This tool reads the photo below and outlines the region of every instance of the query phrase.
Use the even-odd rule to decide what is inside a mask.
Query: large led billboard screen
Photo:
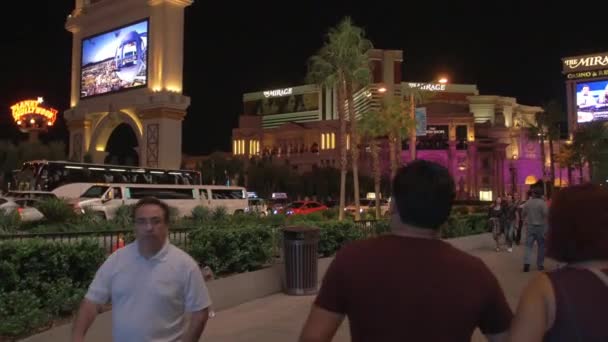
[[[584,123],[594,121],[599,121],[608,120],[608,80],[581,82],[576,84],[577,123]]]
[[[147,84],[148,38],[149,21],[145,19],[110,31],[82,39],[81,82],[81,98],[85,98],[144,86]]]

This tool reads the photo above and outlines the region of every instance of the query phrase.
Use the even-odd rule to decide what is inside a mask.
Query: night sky
[[[198,0],[186,10],[184,66],[184,93],[192,98],[192,103],[183,125],[183,152],[190,154],[205,154],[217,150],[229,151],[231,130],[237,125],[243,93],[303,84],[307,59],[321,47],[325,32],[345,16],[351,16],[356,24],[364,28],[376,49],[402,49],[404,53],[403,80],[427,81],[436,79],[439,74],[447,75],[452,83],[476,83],[481,94],[517,97],[519,103],[537,106],[550,99],[565,102],[565,89],[561,72],[561,57],[608,50],[607,29],[603,17],[608,9],[607,4],[590,3],[583,8],[574,6],[568,1],[559,6],[554,2],[531,5],[500,1],[500,7],[489,7],[487,3],[426,1],[368,1],[362,2],[340,1],[264,1],[246,2]],[[19,100],[44,96],[47,104],[63,111],[69,106],[69,90],[71,47],[71,34],[64,29],[65,20],[75,4],[73,0],[37,0],[35,6],[29,1],[20,1],[3,11],[1,47],[0,139],[23,140],[27,138],[17,131],[10,118],[10,105]],[[44,139],[62,139],[67,142],[67,130],[61,117],[58,124]],[[9,17],[20,18],[18,24]]]

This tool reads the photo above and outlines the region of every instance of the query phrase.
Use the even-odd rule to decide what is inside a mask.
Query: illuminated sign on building
[[[580,79],[587,78],[600,77],[604,77],[608,76],[608,69],[602,69],[600,70],[575,72],[569,73],[566,74],[566,78],[569,79]]]
[[[408,83],[409,88],[416,88],[421,90],[430,91],[445,91],[446,89],[446,84],[434,83]]]
[[[293,88],[283,88],[285,89],[280,89],[265,91],[263,93],[266,98],[273,97],[280,97],[284,96],[291,95],[293,91]]]
[[[566,73],[579,70],[581,71],[586,70],[600,69],[604,67],[608,66],[608,53],[602,53],[598,54],[590,55],[571,57],[567,57],[563,59],[563,72]]]
[[[21,101],[11,106],[12,114],[14,121],[19,125],[23,122],[26,117],[32,117],[30,120],[35,120],[33,117],[40,117],[49,126],[53,125],[56,119],[57,114],[58,110],[48,107],[44,107],[40,104],[43,102],[42,98],[38,98],[37,100],[27,100]]]

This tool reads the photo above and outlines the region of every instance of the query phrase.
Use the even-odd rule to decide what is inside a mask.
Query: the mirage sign
[[[604,53],[601,53],[589,55],[571,57],[567,57],[562,59],[563,63],[563,73],[568,74],[577,71],[593,70],[602,69],[608,67],[608,52]]]

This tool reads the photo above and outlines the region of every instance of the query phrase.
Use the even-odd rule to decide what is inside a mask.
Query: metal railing
[[[108,253],[110,253],[119,248],[133,241],[134,237],[133,230],[126,229],[124,230],[92,231],[66,232],[38,233],[8,234],[0,234],[0,243],[13,240],[22,241],[32,239],[42,239],[55,242],[64,243],[73,243],[85,239],[97,239],[101,247]],[[198,228],[174,228],[169,230],[169,238],[172,243],[184,249],[188,248],[190,244],[190,233]],[[363,232],[366,238],[373,237],[384,233],[378,229],[378,224],[383,221],[371,220],[360,220],[354,222],[355,227]],[[282,236],[279,228],[273,228],[273,254],[275,257],[280,255],[281,251]]]
[[[134,240],[134,235],[133,230],[109,230],[107,231],[90,231],[68,232],[38,233],[12,234],[8,234],[0,235],[0,243],[3,241],[22,241],[34,239],[41,239],[61,243],[73,243],[85,239],[97,239],[100,245],[108,254]],[[187,248],[190,242],[189,233],[193,231],[193,228],[176,228],[169,231],[169,238],[172,243],[181,247]]]

